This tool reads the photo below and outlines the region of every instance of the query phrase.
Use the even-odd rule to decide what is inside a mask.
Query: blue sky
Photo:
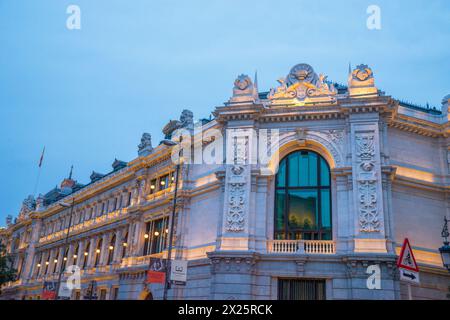
[[[346,84],[348,64],[367,63],[373,69],[377,86],[394,97],[439,107],[442,97],[450,92],[450,3],[446,1],[298,1],[245,1],[221,0],[195,1],[29,0],[0,0],[0,225],[4,225],[6,214],[17,215],[23,199],[34,191],[40,154],[45,144],[46,152],[38,192],[44,193],[60,183],[74,164],[74,176],[80,183],[88,183],[91,171],[109,172],[114,158],[128,161],[136,157],[137,145],[143,132],[151,132],[155,145],[162,137],[161,129],[169,119],[177,119],[182,109],[190,108],[197,118],[208,117],[211,111],[229,98],[235,77],[242,72],[252,75],[257,69],[260,91],[276,86],[276,79],[287,74],[291,66],[303,62],[311,64],[317,72],[327,74],[330,80]],[[72,3],[81,8],[81,30],[67,30],[66,25],[66,9]],[[381,30],[366,29],[367,7],[373,3],[381,8]]]

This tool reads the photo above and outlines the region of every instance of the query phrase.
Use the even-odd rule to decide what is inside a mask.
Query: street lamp
[[[65,208],[69,208],[70,206],[69,223],[64,243],[63,254],[64,256],[65,254],[67,245],[71,226],[72,222],[72,218],[74,205],[75,199],[73,196],[71,204],[68,204],[63,202],[59,203],[59,205]],[[57,299],[59,292],[63,270],[62,271],[64,264],[62,263],[59,271],[58,280],[56,287],[55,301]]]
[[[444,225],[442,230],[441,235],[444,239],[443,246],[439,249],[443,263],[444,267],[450,272],[450,247],[448,239],[449,235],[448,226],[448,222],[447,217],[444,217]]]
[[[167,295],[170,284],[170,280],[171,260],[172,245],[174,224],[175,217],[177,196],[179,177],[179,173],[181,158],[181,153],[182,149],[180,147],[180,151],[178,153],[178,161],[176,167],[174,196],[173,200],[172,213],[170,219],[170,228],[168,231],[169,242],[168,247],[167,265],[166,268],[165,281],[163,297],[163,300],[167,300]],[[175,142],[171,140],[163,140],[162,143],[169,147],[177,145],[181,145],[180,144],[182,140],[182,135],[179,142]]]

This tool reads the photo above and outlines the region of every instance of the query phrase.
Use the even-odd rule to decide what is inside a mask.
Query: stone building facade
[[[409,238],[420,268],[421,284],[411,286],[412,297],[418,299],[445,299],[450,281],[450,275],[443,266],[438,250],[442,243],[440,232],[444,216],[450,217],[450,113],[450,95],[444,98],[441,111],[417,106],[394,99],[376,87],[372,70],[366,64],[349,71],[347,86],[332,83],[307,64],[298,64],[268,92],[258,92],[257,79],[242,75],[235,80],[232,97],[224,105],[214,108],[214,118],[194,123],[192,112],[184,110],[179,120],[172,120],[162,129],[167,139],[153,148],[150,133],[143,134],[136,159],[127,163],[116,159],[109,174],[92,173],[91,182],[85,185],[78,183],[70,176],[47,194],[25,199],[17,219],[0,230],[0,237],[13,257],[19,279],[2,287],[2,299],[41,299],[43,282],[58,279],[59,271],[71,265],[78,265],[81,275],[81,288],[73,291],[72,299],[83,299],[90,283],[96,281],[96,295],[101,299],[161,299],[163,285],[145,283],[150,258],[166,257],[175,181],[175,163],[181,163],[174,229],[172,258],[189,261],[186,285],[173,284],[169,292],[169,299],[407,299],[407,286],[400,281],[396,261],[404,238]],[[370,289],[368,267],[374,265],[379,269],[380,287]],[[184,157],[173,160],[182,149]]]

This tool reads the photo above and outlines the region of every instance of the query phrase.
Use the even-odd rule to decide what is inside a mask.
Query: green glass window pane
[[[321,158],[320,161],[320,176],[321,182],[320,180],[321,186],[330,186],[330,172],[327,164],[323,158]]]
[[[301,152],[296,152],[290,155],[288,160],[289,162],[289,187],[302,187],[317,186],[317,156],[314,152],[300,151]]]
[[[286,197],[285,192],[284,190],[277,190],[276,197],[276,203],[275,212],[276,210],[275,229],[278,231],[283,231],[284,229],[285,221],[284,217],[285,209],[285,201]]]
[[[321,240],[332,240],[331,231],[326,231],[328,232],[323,232],[321,236]]]
[[[317,160],[317,156],[315,153],[309,152],[307,154],[303,154],[303,151],[300,158],[301,160],[300,175],[301,173],[301,186],[316,186],[318,185],[317,176],[318,171],[317,164],[318,164]]]
[[[297,228],[306,230],[317,229],[318,225],[318,199],[316,190],[289,190],[289,200],[288,223],[290,228]]]
[[[279,165],[276,181],[276,186],[279,187],[285,187],[286,177],[286,159],[283,159]]]
[[[322,227],[325,228],[330,228],[331,226],[331,217],[330,196],[330,190],[321,190],[321,213]]]
[[[288,157],[288,166],[289,164],[288,171],[288,186],[291,187],[299,186],[300,182],[299,179],[299,154],[300,153],[296,152],[291,154]]]

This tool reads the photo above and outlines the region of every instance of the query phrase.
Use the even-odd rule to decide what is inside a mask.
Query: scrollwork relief
[[[357,175],[358,195],[359,224],[361,232],[380,232],[381,223],[379,217],[377,193],[377,179],[375,169],[375,136],[371,133],[362,133],[355,136],[356,146],[356,154],[358,165],[356,175]]]

